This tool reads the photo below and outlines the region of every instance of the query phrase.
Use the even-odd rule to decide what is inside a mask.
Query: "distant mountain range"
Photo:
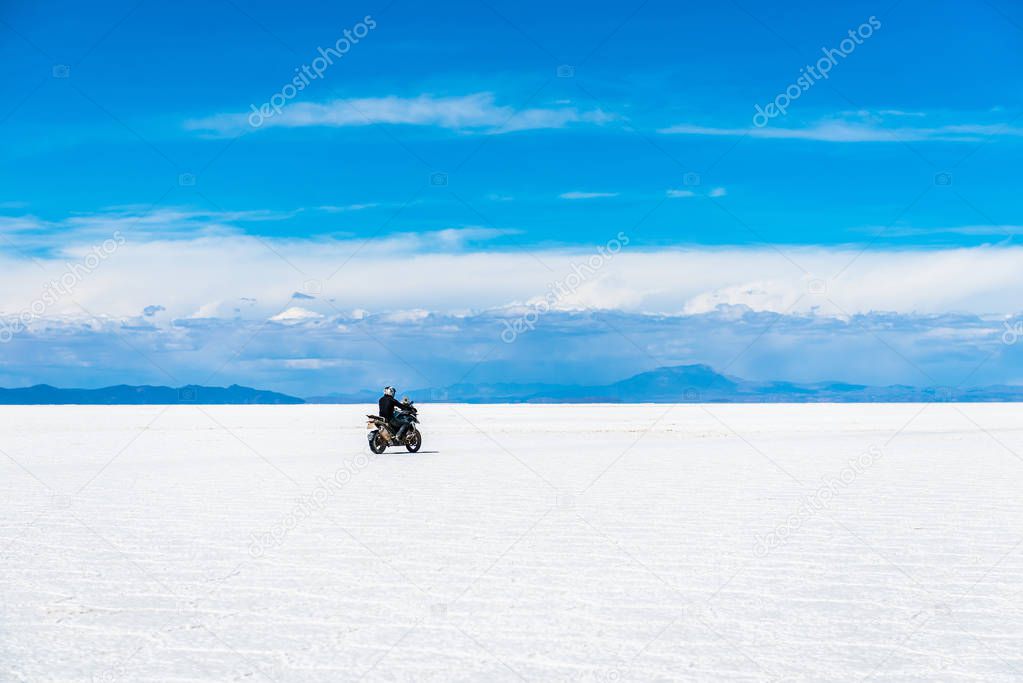
[[[235,385],[226,388],[192,385],[176,388],[161,386],[138,386],[120,385],[97,389],[63,389],[45,385],[38,385],[30,387],[13,389],[0,389],[0,405],[55,405],[70,404],[93,405],[194,404],[302,404],[305,400],[276,392],[266,391]]]
[[[1000,385],[962,389],[947,387],[916,387],[905,385],[872,386],[835,382],[824,382],[804,384],[780,381],[758,382],[718,373],[706,365],[694,364],[659,368],[611,384],[590,386],[528,383],[457,384],[442,388],[408,391],[409,396],[418,401],[480,403],[697,403],[850,402],[921,402],[944,401],[979,402],[1023,402],[1023,386]],[[315,397],[307,400],[318,403],[374,403],[380,392],[362,391],[353,393]]]
[[[526,383],[455,384],[447,387],[404,391],[417,402],[502,403],[795,403],[828,402],[846,403],[959,401],[964,402],[1023,402],[1023,386],[1003,385],[957,389],[949,387],[916,387],[905,385],[872,386],[833,382],[801,384],[781,381],[757,382],[718,373],[707,365],[696,364],[657,368],[611,384],[594,386]],[[302,398],[235,385],[225,388],[190,385],[181,388],[119,385],[100,389],[60,389],[45,384],[19,389],[0,389],[0,405],[85,404],[91,405],[138,404],[373,404],[379,397],[379,391],[364,390]]]

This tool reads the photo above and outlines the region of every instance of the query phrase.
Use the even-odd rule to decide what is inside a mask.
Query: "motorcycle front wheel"
[[[379,430],[375,430],[368,435],[369,449],[375,454],[382,454],[385,450],[387,446],[387,442],[379,432]]]
[[[408,451],[414,453],[420,450],[422,443],[422,434],[417,430],[413,428],[405,438],[405,445]]]

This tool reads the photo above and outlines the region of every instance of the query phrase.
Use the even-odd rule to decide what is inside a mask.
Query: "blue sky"
[[[499,346],[484,380],[612,378],[662,362],[728,362],[719,340],[734,334],[716,306],[785,316],[783,336],[751,330],[748,338],[775,350],[767,359],[752,353],[731,368],[747,376],[923,382],[920,364],[947,383],[994,348],[997,357],[970,380],[1020,381],[1013,347],[985,346],[1014,322],[1021,283],[1013,268],[1023,127],[1023,10],[1008,2],[721,3],[684,6],[669,2],[593,3],[304,3],[300,6],[233,0],[165,5],[143,0],[87,8],[73,3],[6,2],[0,12],[0,63],[8,95],[0,111],[0,246],[7,273],[0,282],[0,312],[9,323],[40,297],[47,280],[120,229],[125,244],[11,335],[0,370],[1,384],[199,381],[212,357],[230,359],[221,379],[305,392],[381,384],[394,344],[432,349],[445,325],[465,332],[394,371],[406,385],[443,384],[482,367],[471,342],[499,312],[514,319],[575,263],[623,232],[629,245],[531,331],[536,343]],[[616,361],[581,347],[553,367],[541,361],[595,330],[554,321],[579,309],[627,316],[615,324],[628,336]],[[347,48],[255,128],[249,116],[341,39]],[[828,77],[804,80],[784,112],[757,126],[753,114],[778,98],[831,50]],[[851,320],[883,320],[900,349],[897,367],[870,362],[884,344]],[[249,329],[276,333],[273,354],[232,356],[231,339]],[[142,357],[118,374],[96,360],[127,344]],[[345,335],[377,324],[376,356]],[[837,322],[863,341],[839,353]],[[309,326],[331,329],[326,344],[309,349]],[[187,337],[194,354],[169,350]],[[689,335],[670,349],[662,340]]]

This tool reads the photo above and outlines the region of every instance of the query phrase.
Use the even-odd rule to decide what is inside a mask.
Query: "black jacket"
[[[401,403],[393,397],[385,394],[378,400],[379,416],[389,421],[393,420],[395,410],[401,407]]]

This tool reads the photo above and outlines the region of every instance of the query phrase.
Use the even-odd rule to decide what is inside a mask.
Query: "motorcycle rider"
[[[396,433],[399,444],[408,428],[408,422],[403,423],[395,420],[395,410],[404,408],[405,406],[394,398],[396,391],[394,387],[388,386],[382,391],[384,392],[378,402],[379,416],[385,420],[390,430]]]

